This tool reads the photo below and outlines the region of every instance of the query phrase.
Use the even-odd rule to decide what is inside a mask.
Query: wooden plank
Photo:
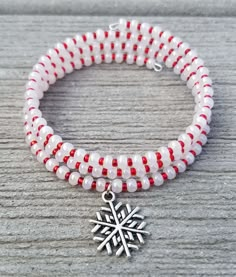
[[[140,0],[131,0],[127,1],[123,0],[118,1],[104,0],[89,0],[91,1],[83,0],[78,1],[64,0],[57,1],[55,0],[40,0],[42,1],[34,0],[14,0],[14,6],[10,0],[1,0],[0,14],[27,14],[31,15],[35,14],[60,15],[101,15],[105,16],[109,15],[112,16],[116,15],[129,16],[205,16],[236,16],[236,0],[220,0],[222,1],[208,0],[203,1],[195,0],[178,0],[178,2],[173,2],[173,0],[167,0],[163,1],[159,0],[148,0],[144,1]]]
[[[27,76],[38,57],[56,42],[76,33],[107,26],[115,19],[110,17],[38,16],[0,16],[1,45],[0,50],[0,168],[0,276],[7,276],[160,276],[236,276],[236,215],[235,208],[236,186],[235,142],[236,134],[235,91],[236,87],[235,76],[235,18],[197,18],[161,17],[157,19],[152,17],[143,18],[146,22],[160,23],[196,47],[210,69],[214,83],[216,104],[209,141],[202,154],[188,171],[162,188],[133,194],[123,193],[119,199],[123,202],[129,201],[134,206],[141,206],[148,222],[147,230],[152,233],[145,246],[129,262],[124,258],[107,257],[105,253],[96,254],[96,244],[92,241],[91,226],[88,221],[102,204],[100,194],[69,187],[67,183],[59,180],[36,161],[24,143],[21,118],[24,86]],[[191,96],[183,83],[167,69],[160,73],[133,66],[111,64],[91,67],[72,74],[53,86],[42,101],[42,109],[49,123],[63,138],[89,150],[96,150],[102,153],[143,153],[148,149],[154,150],[177,136],[189,124],[193,109],[193,102]]]

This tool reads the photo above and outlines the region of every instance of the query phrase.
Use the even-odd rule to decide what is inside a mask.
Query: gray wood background
[[[68,1],[79,9],[69,9],[62,0],[55,9],[55,1],[26,1],[14,1],[15,5],[3,0],[0,5],[1,14],[8,13],[0,16],[0,158],[0,276],[236,276],[236,142],[236,114],[235,110],[236,98],[236,62],[236,33],[235,1],[190,1],[172,2],[168,1],[144,12],[144,3],[132,1],[124,10],[124,2],[109,2],[111,7],[118,6],[117,13],[129,13],[130,7],[136,2],[135,11],[145,16],[138,18],[155,24],[159,23],[194,46],[209,67],[215,88],[215,106],[209,141],[201,155],[188,171],[159,189],[131,194],[122,194],[119,199],[142,207],[148,223],[147,229],[153,234],[129,262],[126,258],[107,257],[105,252],[98,254],[90,232],[91,226],[88,221],[102,204],[100,194],[70,187],[66,182],[60,181],[35,160],[23,140],[22,111],[24,86],[28,74],[40,55],[57,42],[76,33],[106,27],[117,20],[114,9],[107,13],[109,4],[105,0],[96,5],[93,14],[106,14],[110,16],[85,16],[92,13],[89,1]],[[149,149],[153,150],[174,138],[189,124],[193,109],[193,100],[185,85],[167,69],[160,73],[133,66],[111,64],[91,67],[72,74],[53,86],[42,101],[42,108],[49,123],[65,139],[90,150],[96,150],[102,153],[142,153]],[[53,12],[66,15],[56,16],[43,14]],[[157,9],[159,16],[151,17]],[[154,1],[147,1],[147,9]],[[41,15],[23,15],[31,12]]]

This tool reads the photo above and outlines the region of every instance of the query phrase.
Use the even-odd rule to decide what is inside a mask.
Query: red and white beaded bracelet
[[[56,45],[53,49],[49,49],[46,55],[42,56],[29,75],[29,80],[26,86],[24,113],[24,129],[27,144],[31,147],[31,152],[37,156],[38,161],[45,164],[47,170],[54,172],[61,179],[67,179],[72,186],[80,185],[85,189],[95,189],[100,192],[105,191],[118,193],[122,191],[134,192],[141,189],[147,190],[152,186],[161,186],[165,180],[175,178],[177,174],[186,171],[186,166],[193,163],[196,155],[201,153],[202,147],[207,141],[207,135],[210,131],[209,124],[211,120],[211,110],[214,104],[212,97],[213,96],[212,81],[208,76],[209,72],[202,59],[198,58],[196,51],[191,50],[190,46],[179,38],[172,35],[169,31],[165,31],[159,26],[152,26],[146,23],[140,23],[136,20],[128,21],[120,18],[119,23],[110,25],[110,30],[106,31],[99,29],[95,33],[90,32],[70,38]],[[79,70],[86,66],[103,63],[109,63],[114,62],[132,64],[136,63],[139,67],[145,65],[148,69],[161,70],[162,64],[169,68],[173,68],[174,73],[179,74],[182,80],[187,83],[187,87],[191,89],[196,104],[192,124],[186,128],[185,132],[179,136],[177,140],[171,142],[166,146],[160,147],[156,152],[150,151],[142,155],[122,155],[115,157],[108,155],[102,156],[94,152],[90,153],[81,148],[77,149],[70,143],[64,142],[60,136],[54,134],[53,129],[47,125],[47,121],[42,116],[39,105],[45,91],[59,79],[70,73],[75,69]]]

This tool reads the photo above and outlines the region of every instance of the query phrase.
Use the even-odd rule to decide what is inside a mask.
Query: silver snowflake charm
[[[116,248],[116,255],[120,256],[124,251],[127,257],[131,257],[130,249],[138,250],[139,248],[136,243],[138,240],[140,245],[144,243],[143,235],[149,235],[150,233],[143,230],[147,223],[143,221],[144,217],[138,213],[141,208],[137,207],[132,210],[129,204],[124,205],[120,202],[114,205],[115,195],[112,191],[105,191],[102,196],[104,202],[110,206],[108,207],[101,207],[101,212],[96,212],[97,220],[91,220],[89,221],[96,224],[92,231],[94,234],[98,232],[99,234],[94,235],[94,241],[98,242],[100,243],[97,249],[101,252],[105,247],[109,256],[112,254],[112,248]]]

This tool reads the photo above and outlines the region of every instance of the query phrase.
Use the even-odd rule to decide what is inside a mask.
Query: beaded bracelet
[[[134,192],[141,189],[147,190],[152,186],[161,186],[165,180],[174,179],[178,173],[184,172],[187,166],[193,163],[196,156],[200,154],[203,146],[207,141],[207,135],[210,131],[209,124],[211,120],[211,110],[214,104],[212,97],[213,96],[212,81],[208,76],[209,72],[202,59],[198,58],[196,51],[191,50],[190,46],[179,38],[172,35],[169,31],[165,31],[159,26],[152,26],[146,23],[140,23],[136,20],[128,21],[120,18],[119,23],[111,24],[109,31],[98,30],[94,33],[90,32],[70,38],[58,44],[41,57],[29,75],[29,80],[26,86],[24,112],[24,129],[27,144],[31,147],[31,152],[36,155],[39,162],[44,163],[48,171],[55,172],[58,178],[68,180],[72,186],[81,186],[85,189],[95,189],[103,194],[103,200],[110,205],[110,211],[113,215],[111,220],[119,225],[120,219],[117,214],[113,204],[115,198],[114,194],[123,191]],[[47,121],[42,116],[39,106],[45,91],[59,79],[70,73],[75,69],[79,70],[86,66],[103,63],[108,63],[112,62],[134,64],[158,71],[162,70],[162,64],[169,68],[173,68],[174,73],[179,74],[182,80],[186,82],[188,88],[192,90],[195,102],[195,108],[192,123],[178,139],[170,142],[167,146],[160,147],[156,152],[150,151],[142,155],[120,155],[114,158],[110,155],[102,156],[95,152],[90,153],[81,148],[77,149],[70,143],[64,142],[60,136],[54,134],[53,129],[47,125]],[[123,252],[130,256],[129,247],[124,242],[131,234],[119,236],[123,250],[118,251],[118,257]],[[106,247],[108,254],[113,253],[109,247],[109,240],[103,239],[99,251]],[[97,232],[101,226],[102,217],[97,215],[99,221],[93,222],[97,224],[93,232]],[[144,241],[139,237],[148,232],[142,231],[143,227],[141,222],[137,237],[139,241]],[[118,228],[124,228],[130,219],[126,221],[123,214],[119,216],[126,222]],[[103,228],[112,228],[110,223]],[[135,232],[127,229],[131,227],[126,227],[126,232]],[[130,209],[126,207],[128,215]]]

